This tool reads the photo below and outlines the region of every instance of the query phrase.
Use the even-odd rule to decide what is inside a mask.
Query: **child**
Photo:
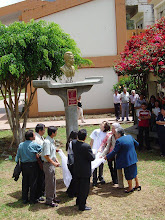
[[[110,129],[110,126],[108,122],[104,121],[100,124],[100,129],[96,129],[92,132],[90,136],[91,140],[91,143],[90,144],[92,148],[94,154],[97,154],[99,148],[102,142],[106,136],[107,131],[111,130]],[[93,186],[96,186],[97,184],[97,180],[99,179],[101,183],[101,184],[105,184],[105,181],[103,177],[103,165],[102,163],[99,167],[99,175],[97,178],[97,169],[94,170],[93,175]]]
[[[79,96],[77,102],[78,118],[78,119],[81,118],[81,122],[84,123],[85,123],[83,113],[82,103],[81,100],[81,96]]]
[[[152,149],[150,148],[149,137],[149,121],[151,117],[151,113],[148,109],[147,111],[147,105],[144,101],[144,103],[142,103],[141,108],[142,108],[139,112],[138,116],[139,122],[138,126],[139,128],[139,132],[138,136],[139,142],[139,149],[140,151],[143,147],[143,130],[145,133],[145,142],[147,149],[148,150]]]

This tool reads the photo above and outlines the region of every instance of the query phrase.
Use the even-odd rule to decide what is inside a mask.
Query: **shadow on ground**
[[[95,187],[91,188],[90,195],[95,195],[107,198],[110,197],[126,197],[130,195],[130,194],[125,193],[125,190],[124,189],[120,189],[116,187],[114,187],[112,183],[107,183],[103,185],[99,184],[98,183],[97,187]]]

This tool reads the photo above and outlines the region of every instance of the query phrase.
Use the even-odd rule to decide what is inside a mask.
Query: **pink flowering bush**
[[[145,32],[137,36],[132,36],[132,37],[127,43],[124,50],[120,55],[121,55],[121,60],[116,63],[114,67],[116,72],[120,75],[131,75],[135,77],[143,79],[142,81],[145,83],[149,73],[151,72],[155,76],[159,76],[161,81],[161,82],[165,82],[165,17],[163,17],[154,25],[145,30]]]

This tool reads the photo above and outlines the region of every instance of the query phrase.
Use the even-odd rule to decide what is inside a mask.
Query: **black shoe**
[[[43,197],[39,197],[38,201],[44,201],[44,198]]]
[[[92,209],[91,207],[84,206],[86,207],[83,209],[78,209],[81,211],[88,211]]]
[[[125,190],[125,193],[130,193],[134,192],[134,187],[133,189],[129,191],[127,190]]]
[[[135,192],[137,189],[137,191],[141,191],[141,186],[137,186],[139,187],[135,187],[133,188]]]
[[[23,204],[26,204],[30,201],[27,200],[23,200]]]
[[[121,120],[124,121],[124,119]]]
[[[60,202],[61,201],[57,199],[53,199],[53,203],[54,202],[59,204]]]
[[[53,202],[51,203],[44,203],[47,205],[51,207],[58,207],[58,204],[57,204]]]
[[[128,118],[127,121],[130,121]]]
[[[92,185],[93,186],[97,186],[97,182],[93,182]]]
[[[38,200],[30,200],[30,204],[34,204],[38,203]]]
[[[105,184],[105,180],[101,180],[100,182],[103,186]]]

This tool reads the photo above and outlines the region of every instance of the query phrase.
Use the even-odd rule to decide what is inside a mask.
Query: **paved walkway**
[[[29,129],[30,128],[35,128],[36,124],[41,123],[45,124],[46,127],[50,126],[63,127],[66,125],[64,120],[63,122],[62,120],[60,121],[42,121],[38,122],[40,121],[34,122],[28,122],[26,127]],[[107,121],[111,124],[115,122],[115,118],[99,118],[97,119],[85,119],[85,122],[87,123],[81,123],[80,119],[79,122],[80,127],[82,124],[83,126],[86,125],[97,125],[101,124],[102,121]],[[10,128],[10,127],[7,120],[0,120],[0,130],[9,130]],[[133,121],[127,122],[123,122],[119,121],[119,123],[130,123]]]
[[[64,120],[59,120],[61,121],[44,121],[28,122],[26,127],[29,129],[30,128],[35,128],[36,124],[41,123],[45,124],[46,127],[51,126],[64,127],[66,125]],[[10,130],[10,127],[8,123],[5,111],[3,100],[0,100],[0,130]],[[115,119],[116,118],[97,118],[95,119],[85,119],[85,122],[87,123],[81,123],[80,119],[79,121],[79,125],[97,125],[101,124],[102,121],[107,121],[112,124],[112,123],[116,122]],[[19,107],[20,108],[22,108],[22,102],[21,100]],[[119,123],[129,123],[127,122],[123,122],[119,121]],[[130,120],[133,120],[132,119],[132,117],[130,117]],[[129,122],[131,123],[133,121],[131,121]]]

